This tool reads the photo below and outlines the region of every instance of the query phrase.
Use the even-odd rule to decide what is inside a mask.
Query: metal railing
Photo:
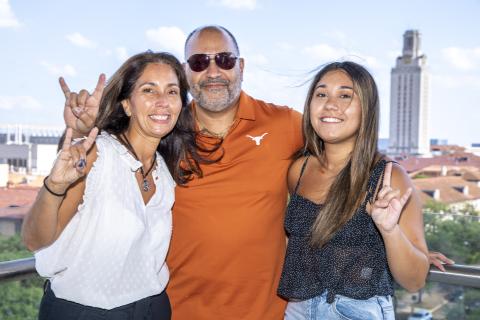
[[[480,288],[480,267],[461,265],[455,264],[453,265],[444,265],[446,272],[442,272],[435,267],[431,267],[430,270],[427,281],[431,281],[468,287]],[[31,258],[0,262],[0,283],[10,280],[16,280],[30,277],[36,274],[35,265],[35,260],[32,256]]]
[[[455,265],[444,265],[445,271],[444,273],[435,267],[431,267],[426,281],[431,281],[455,285],[463,286],[467,287],[480,288],[480,267],[469,266],[463,265],[453,264]]]
[[[0,262],[0,283],[10,280],[18,280],[30,277],[36,274],[35,265],[35,260],[32,256],[31,258],[27,258],[9,261]]]

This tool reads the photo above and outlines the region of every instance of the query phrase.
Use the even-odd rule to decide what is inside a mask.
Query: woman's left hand
[[[377,198],[371,207],[371,215],[373,220],[380,231],[388,233],[394,230],[397,225],[402,211],[412,192],[412,188],[408,188],[402,196],[400,190],[391,188],[392,163],[390,161],[386,166],[384,174],[383,186],[378,193]]]

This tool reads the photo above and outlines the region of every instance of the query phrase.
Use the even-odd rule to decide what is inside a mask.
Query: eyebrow
[[[316,86],[315,89],[320,88],[324,88],[328,87],[324,84],[320,84]],[[349,86],[340,86],[340,89],[348,89],[353,90],[353,88]]]
[[[158,86],[158,84],[154,82],[143,82],[145,83],[141,83],[138,87],[142,87],[146,85],[157,86]],[[177,83],[170,83],[166,85],[168,86],[166,87],[170,87],[174,86],[179,87],[181,86]]]

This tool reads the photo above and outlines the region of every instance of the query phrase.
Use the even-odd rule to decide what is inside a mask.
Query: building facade
[[[421,34],[416,30],[407,30],[403,37],[403,51],[401,56],[397,57],[396,65],[391,71],[390,125],[389,144],[388,153],[392,155],[429,155],[428,115],[429,77],[426,64],[427,60],[425,55],[421,54],[420,48],[421,42]]]
[[[0,128],[0,164],[4,164],[8,165],[10,171],[20,172],[43,175],[49,172],[56,157],[57,151],[57,145],[64,130],[60,128],[18,125],[2,125]]]

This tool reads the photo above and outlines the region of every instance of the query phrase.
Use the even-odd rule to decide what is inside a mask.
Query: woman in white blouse
[[[174,56],[166,53],[154,53],[149,51],[130,57],[111,78],[102,95],[103,83],[101,75],[95,94],[102,96],[95,129],[81,143],[71,144],[72,129],[67,129],[65,140],[53,168],[24,222],[23,231],[24,242],[30,250],[35,251],[36,267],[40,275],[48,278],[40,308],[39,319],[60,320],[82,319],[170,319],[170,304],[164,289],[170,276],[165,260],[171,236],[171,208],[173,204],[175,182],[183,184],[191,173],[197,173],[198,163],[194,147],[194,133],[192,116],[188,108],[187,84],[181,64]],[[61,85],[69,104],[72,99],[83,100],[70,91],[62,78]]]

